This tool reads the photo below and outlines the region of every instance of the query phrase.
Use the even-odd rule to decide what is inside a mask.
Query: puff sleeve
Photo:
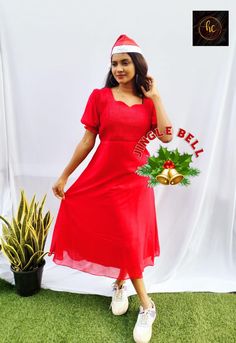
[[[157,126],[157,117],[156,110],[154,104],[152,104],[152,108],[151,119],[151,130],[154,130]]]
[[[87,102],[85,109],[80,121],[81,121],[82,124],[84,124],[84,128],[89,130],[92,132],[97,134],[99,131],[99,127],[100,123],[99,119],[98,102],[98,89],[94,89],[90,95]]]

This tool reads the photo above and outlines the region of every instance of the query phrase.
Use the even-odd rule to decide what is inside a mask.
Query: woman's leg
[[[149,308],[152,306],[150,300],[150,298],[147,293],[145,287],[144,283],[143,278],[138,278],[140,279],[131,279],[131,280],[136,291],[140,300],[141,304],[142,305],[144,309]]]
[[[119,275],[118,276],[115,282],[117,285],[118,283],[119,288],[124,284],[126,275],[127,275],[127,271],[124,269],[120,269]]]
[[[151,303],[150,304],[150,299],[146,291],[144,283],[143,278],[139,278],[141,279],[131,279],[131,280],[138,295],[142,306],[143,306],[144,309],[150,307]],[[117,283],[120,288],[126,280],[123,280],[117,279],[116,282]]]
[[[124,284],[125,280],[118,279],[114,282],[117,284],[118,284],[119,288]]]

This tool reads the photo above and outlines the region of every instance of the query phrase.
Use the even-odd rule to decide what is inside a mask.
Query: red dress
[[[66,266],[97,275],[121,279],[142,278],[142,272],[146,266],[154,265],[154,257],[160,255],[160,251],[155,206],[155,201],[153,188],[147,186],[147,177],[140,176],[135,173],[137,167],[146,163],[150,152],[145,149],[140,160],[133,151],[135,146],[140,138],[157,125],[155,108],[151,99],[143,97],[143,103],[130,106],[121,101],[116,101],[110,88],[105,87],[100,89],[94,89],[89,98],[84,112],[81,121],[85,128],[99,134],[100,143],[86,168],[72,185],[65,192],[65,199],[61,201],[54,228],[49,255],[54,254],[53,261],[57,264]]]

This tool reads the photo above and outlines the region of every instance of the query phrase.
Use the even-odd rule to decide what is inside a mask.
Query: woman
[[[142,274],[145,267],[149,265],[154,265],[154,257],[160,254],[153,189],[147,186],[147,179],[140,176],[135,173],[138,167],[146,163],[149,155],[148,149],[144,149],[142,157],[138,159],[133,150],[139,139],[152,129],[158,126],[160,132],[165,132],[165,127],[172,126],[165,111],[153,77],[147,75],[147,65],[140,48],[135,41],[125,35],[120,35],[111,49],[111,67],[107,76],[105,87],[98,89],[94,89],[89,98],[81,120],[86,130],[71,159],[61,175],[52,188],[55,196],[62,200],[55,225],[49,254],[54,254],[53,262],[96,275],[101,275],[117,279],[112,284],[113,295],[110,306],[114,315],[120,315],[126,312],[128,308],[128,300],[126,289],[125,280],[130,278],[139,297],[141,303],[137,320],[133,332],[133,336],[136,342],[149,342],[152,332],[152,324],[156,316],[156,309],[153,301],[146,292]],[[97,134],[99,133],[100,143],[91,160],[86,168],[68,190],[64,193],[64,187],[69,176],[85,158],[93,148]],[[164,134],[158,138],[163,142],[169,142],[173,136]]]

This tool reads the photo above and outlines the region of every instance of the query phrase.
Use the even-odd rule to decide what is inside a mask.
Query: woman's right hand
[[[60,177],[55,183],[52,188],[54,195],[61,200],[64,199],[65,199],[64,191],[64,187],[67,181],[67,178]]]

